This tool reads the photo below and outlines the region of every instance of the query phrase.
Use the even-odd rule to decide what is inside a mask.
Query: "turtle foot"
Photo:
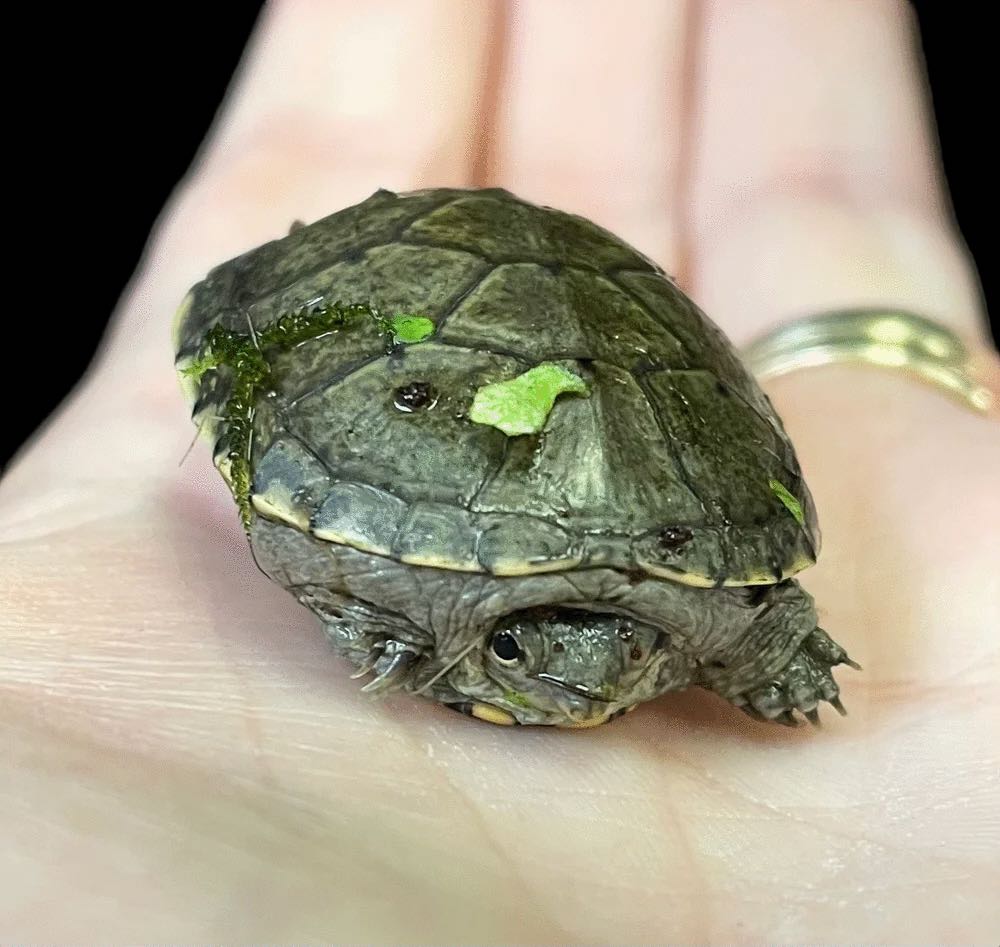
[[[840,700],[838,686],[831,673],[833,667],[843,663],[860,670],[859,665],[821,629],[817,628],[804,641],[785,669],[763,685],[736,697],[733,702],[749,715],[757,719],[779,723],[789,726],[797,726],[805,719],[815,726],[820,726],[818,706],[821,701],[827,702],[842,715],[846,715],[846,710]],[[796,710],[803,718],[795,716]]]
[[[361,688],[362,692],[370,694],[382,694],[401,688],[409,677],[411,671],[421,655],[411,645],[390,638],[376,643],[368,657],[360,666],[352,678],[359,678],[373,672],[375,677]]]

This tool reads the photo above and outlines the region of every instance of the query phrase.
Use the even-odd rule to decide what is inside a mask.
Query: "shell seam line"
[[[663,420],[658,409],[641,378],[638,378],[637,384],[654,417],[663,439],[674,461],[683,483],[701,507],[706,516],[709,514],[708,507],[700,494],[694,487],[687,469],[681,458],[673,437]]]
[[[489,277],[497,269],[496,265],[491,265],[489,260],[483,260],[487,267],[466,289],[459,293],[451,303],[441,313],[436,324],[435,334],[439,334],[447,320],[467,298],[480,288]]]
[[[354,256],[382,246],[388,246],[395,242],[402,242],[402,236],[407,229],[426,217],[459,200],[462,195],[448,195],[429,207],[401,221],[389,234],[390,239],[386,242],[384,236],[373,238],[373,242],[355,244],[349,249],[325,261],[320,265],[296,274],[291,280],[275,288],[268,294],[274,296],[288,289],[306,278],[313,276]],[[236,309],[245,309],[249,307],[242,307],[237,304]]]
[[[483,253],[466,246],[437,238],[420,239],[417,235],[404,235],[389,243],[373,245],[365,249],[375,249],[397,243],[409,246],[448,250],[478,257],[496,268],[503,266],[520,265],[529,265],[547,269],[554,267],[590,275],[600,275],[622,291],[629,292],[613,276],[619,272],[663,276],[653,268],[643,270],[632,267],[620,267],[611,269],[552,260],[547,260],[520,255],[511,257]]]
[[[644,311],[653,316],[654,320],[666,334],[674,340],[690,362],[695,362],[693,355],[685,341],[677,336],[666,322],[658,317],[653,309],[635,292],[629,286],[610,275],[605,276],[610,283],[627,295],[630,299]],[[662,274],[653,273],[662,279]],[[673,285],[668,279],[668,284]]]
[[[362,358],[345,366],[333,374],[331,378],[297,396],[285,406],[285,411],[296,408],[302,401],[327,391],[344,381],[347,377],[385,357],[385,352],[380,352]]]
[[[767,428],[775,437],[778,443],[787,448],[786,438],[772,420],[766,417],[745,397],[731,386],[719,380],[730,394],[742,402]],[[801,472],[792,468],[787,460],[771,452],[782,465],[796,480],[801,481],[802,477]]]

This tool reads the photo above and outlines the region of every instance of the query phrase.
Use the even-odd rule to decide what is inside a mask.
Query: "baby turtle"
[[[655,264],[605,230],[579,217],[519,200],[506,191],[437,189],[405,194],[384,192],[221,265],[190,292],[176,320],[177,364],[198,425],[215,446],[215,463],[232,490],[259,567],[319,616],[337,651],[353,662],[369,693],[404,688],[490,722],[591,727],[658,695],[698,684],[760,718],[795,724],[794,710],[814,720],[820,700],[841,708],[830,667],[852,661],[818,626],[813,601],[792,576],[815,561],[819,543],[815,509],[782,422],[725,337]]]

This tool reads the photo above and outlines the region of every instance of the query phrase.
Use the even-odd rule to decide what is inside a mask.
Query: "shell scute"
[[[326,494],[331,484],[331,478],[322,463],[295,439],[283,435],[274,440],[256,466],[250,499],[259,513],[290,524],[304,530],[308,528],[313,511]]]
[[[401,313],[432,320],[434,334],[410,346],[392,345],[376,322],[343,325],[266,354],[269,387],[254,416],[252,505],[258,514],[313,531],[317,536],[416,565],[513,575],[598,565],[659,575],[692,585],[745,585],[778,581],[813,562],[819,541],[815,510],[781,421],[724,336],[679,288],[642,254],[587,220],[519,200],[504,191],[441,190],[402,195],[384,192],[218,267],[194,289],[180,311],[175,333],[180,367],[192,365],[213,325],[234,333],[252,331],[318,299],[366,306],[391,318]],[[468,418],[478,388],[515,378],[545,360],[560,363],[587,381],[588,398],[557,398],[540,432],[514,437]],[[224,366],[184,383],[225,477],[234,442],[224,413],[235,376]],[[801,526],[770,485],[778,481],[801,508]],[[433,391],[433,397],[400,402],[399,391]],[[685,542],[663,542],[666,528],[686,536]]]
[[[384,555],[390,554],[407,511],[407,504],[388,492],[364,483],[339,482],[333,485],[313,515],[310,524],[311,533],[320,539],[352,546],[363,551]]]

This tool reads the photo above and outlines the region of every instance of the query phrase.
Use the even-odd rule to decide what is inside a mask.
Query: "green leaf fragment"
[[[394,341],[409,344],[422,342],[434,332],[435,327],[433,321],[425,317],[401,314],[392,317],[389,321],[389,328],[393,335]]]
[[[557,397],[562,393],[590,394],[583,379],[556,363],[545,362],[508,381],[484,385],[477,390],[469,415],[472,422],[494,426],[509,436],[536,433],[542,429]]]
[[[772,491],[782,503],[790,512],[800,526],[805,526],[805,519],[801,504],[795,496],[778,480],[772,479],[769,482],[769,486]]]

